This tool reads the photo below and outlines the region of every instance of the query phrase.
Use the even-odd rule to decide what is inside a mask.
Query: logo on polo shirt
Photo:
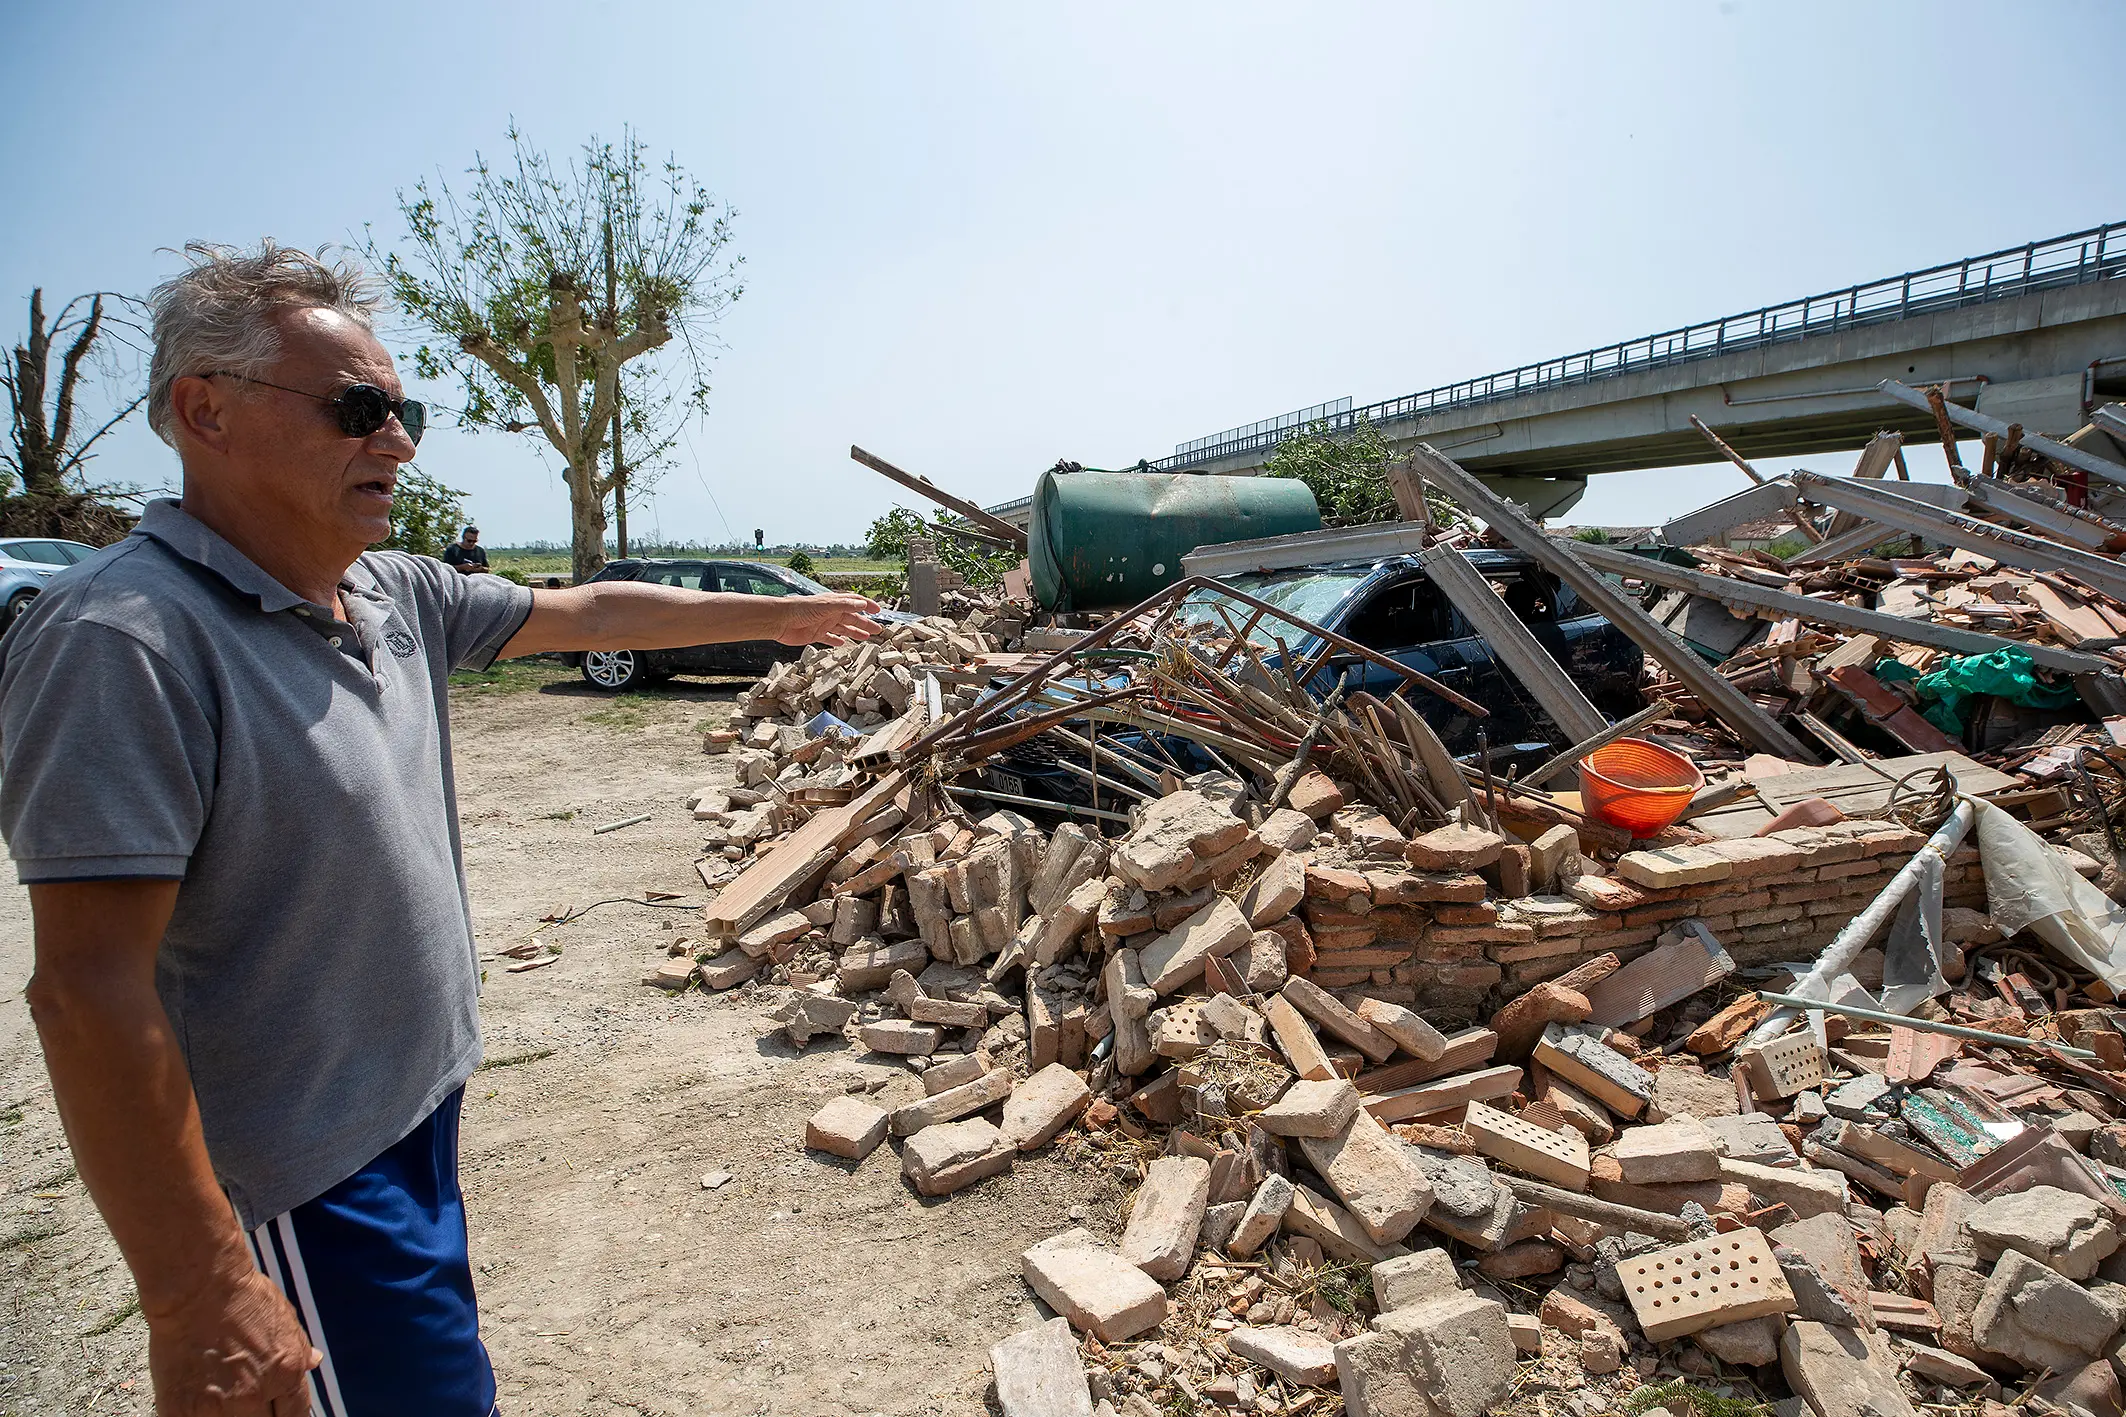
[[[409,631],[399,627],[391,627],[386,630],[385,640],[390,649],[397,657],[406,658],[414,656],[418,650],[418,643]]]

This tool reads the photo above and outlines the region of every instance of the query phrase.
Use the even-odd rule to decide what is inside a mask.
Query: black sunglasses
[[[425,430],[427,410],[423,402],[407,399],[394,400],[380,387],[366,383],[353,383],[336,396],[328,397],[254,378],[230,371],[211,371],[198,377],[225,376],[314,399],[334,409],[340,429],[349,437],[367,438],[383,428],[390,417],[397,416],[411,442],[418,445]]]

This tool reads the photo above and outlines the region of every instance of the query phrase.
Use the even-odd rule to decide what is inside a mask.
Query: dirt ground
[[[681,682],[617,700],[593,696],[559,668],[521,666],[453,691],[458,780],[478,942],[484,958],[535,936],[564,948],[552,966],[514,975],[492,958],[482,1005],[488,1063],[466,1088],[462,1163],[483,1321],[507,1414],[978,1414],[988,1402],[987,1346],[1039,1316],[1018,1275],[1018,1252],[1080,1218],[1097,1231],[1113,1228],[1121,1195],[1110,1178],[1044,1154],[951,1200],[923,1203],[904,1186],[889,1147],[857,1167],[804,1152],[803,1119],[855,1077],[889,1075],[888,1104],[922,1091],[903,1067],[817,1042],[805,1054],[758,1036],[781,991],[669,997],[640,978],[699,918],[692,910],[606,904],[559,928],[539,924],[547,910],[662,889],[702,902],[686,791],[728,770],[699,752],[700,730],[726,720],[737,686]],[[0,902],[0,1414],[149,1413],[145,1333],[126,1271],[71,1166],[22,996],[32,960],[26,893],[8,885]],[[593,826],[647,812],[650,822],[599,836]],[[720,1170],[734,1179],[712,1192],[702,1178]]]

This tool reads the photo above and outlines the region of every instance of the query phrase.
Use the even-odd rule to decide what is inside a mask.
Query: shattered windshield
[[[1370,566],[1343,570],[1298,569],[1242,574],[1223,578],[1225,583],[1303,619],[1320,625],[1371,572]],[[1224,622],[1213,607],[1222,606],[1236,628],[1255,614],[1254,608],[1215,590],[1205,589],[1191,593],[1181,612],[1191,621],[1220,627]],[[1290,624],[1267,615],[1249,632],[1248,639],[1264,649],[1275,650],[1279,638],[1293,648],[1301,634]]]

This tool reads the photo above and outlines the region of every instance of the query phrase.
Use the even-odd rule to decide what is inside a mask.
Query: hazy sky
[[[142,291],[173,270],[184,240],[330,242],[399,231],[395,190],[501,149],[511,118],[557,155],[629,123],[734,204],[749,291],[724,322],[713,404],[633,530],[681,539],[850,540],[904,494],[846,458],[852,441],[984,503],[1021,495],[1056,458],[1117,467],[1227,427],[1345,394],[1362,402],[2126,216],[2118,163],[2126,9],[2116,4],[1108,5],[363,5],[223,9],[84,2],[0,5],[0,81],[12,113],[0,159],[7,342],[20,338],[29,289]],[[465,490],[492,543],[568,536],[555,456],[525,438],[436,428],[420,465]],[[1574,521],[1650,522],[1740,485],[1731,472],[1670,471],[1598,477]],[[174,458],[141,427],[111,442],[98,475],[155,484],[174,476]],[[1911,459],[1930,478],[1942,460],[1928,448]]]

